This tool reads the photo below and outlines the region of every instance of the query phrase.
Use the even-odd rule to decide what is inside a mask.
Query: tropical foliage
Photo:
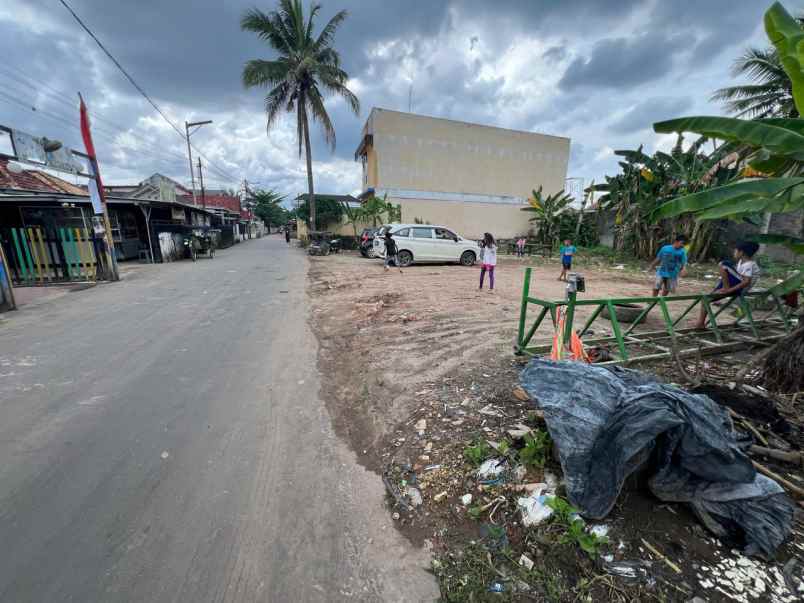
[[[726,141],[739,150],[742,163],[747,164],[747,173],[737,181],[672,199],[658,206],[652,214],[656,220],[675,217],[691,213],[700,221],[728,218],[749,218],[766,212],[781,213],[804,209],[804,118],[774,118],[749,121],[732,118],[703,116],[676,119],[654,124],[654,130],[659,133],[692,132]],[[799,113],[804,109],[804,30],[777,1],[767,10],[765,17],[765,29],[791,82],[793,99]],[[786,241],[787,246],[794,250],[798,249],[798,242]]]
[[[727,110],[739,117],[757,118],[776,117],[799,117],[792,95],[792,83],[783,66],[775,47],[761,49],[749,47],[735,63],[733,70],[735,76],[747,76],[756,83],[726,87],[717,90],[711,98],[715,101],[723,101]]]
[[[561,219],[562,215],[571,212],[572,197],[563,191],[544,196],[541,187],[537,190],[533,190],[532,197],[528,199],[529,205],[521,210],[535,214],[529,220],[535,227],[537,241],[543,244],[554,246],[558,243]]]
[[[271,190],[257,190],[252,193],[252,199],[256,204],[254,208],[254,214],[262,220],[270,228],[271,226],[285,224],[289,218],[289,212],[281,205],[285,198],[283,195]]]
[[[304,147],[306,158],[311,229],[316,230],[316,206],[313,180],[310,135],[310,120],[318,122],[322,128],[325,139],[334,151],[336,140],[335,130],[324,104],[324,92],[343,97],[354,114],[359,114],[359,100],[346,86],[348,75],[341,67],[339,54],[333,47],[335,33],[347,16],[346,11],[340,11],[328,22],[317,36],[313,35],[315,19],[321,8],[319,4],[312,4],[306,17],[301,0],[280,0],[277,10],[265,13],[255,8],[247,11],[241,19],[241,29],[255,34],[278,54],[274,60],[251,59],[244,66],[242,80],[245,87],[263,87],[269,90],[265,99],[265,109],[269,131],[283,112],[295,113],[299,157]]]
[[[344,213],[343,205],[338,201],[329,197],[319,196],[316,201],[317,219],[317,224],[319,228],[325,229],[332,225],[340,224]],[[296,217],[310,225],[310,229],[313,230],[311,223],[311,206],[309,198],[305,198],[296,209]]]
[[[660,151],[648,156],[642,149],[614,151],[624,160],[619,162],[621,173],[614,176],[607,176],[604,183],[591,186],[589,190],[604,193],[597,201],[598,210],[614,212],[614,248],[644,259],[651,258],[659,244],[674,234],[685,233],[691,240],[689,253],[692,260],[705,257],[711,245],[715,230],[711,224],[701,224],[689,216],[679,220],[664,220],[655,212],[664,202],[680,195],[713,187],[731,180],[738,174],[730,147],[724,146],[708,155],[703,150],[708,138],[700,137],[685,149],[680,135],[670,154]]]

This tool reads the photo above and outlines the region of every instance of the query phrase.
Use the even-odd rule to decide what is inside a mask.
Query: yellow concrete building
[[[387,195],[388,201],[402,206],[402,221],[411,223],[418,219],[428,223],[447,225],[469,238],[480,238],[487,230],[499,238],[511,238],[528,232],[530,214],[520,211],[533,191],[540,186],[549,194],[564,190],[570,149],[569,138],[501,128],[373,108],[363,130],[361,142],[355,154],[363,168],[363,194]]]

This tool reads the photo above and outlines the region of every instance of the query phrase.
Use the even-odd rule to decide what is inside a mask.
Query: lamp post
[[[201,126],[213,123],[212,120],[204,120],[206,121],[190,122],[185,121],[185,126],[187,146],[191,178],[192,188],[193,203],[197,205],[195,186],[194,168],[192,159],[190,138],[192,134],[196,132]],[[195,128],[191,133],[190,128]]]

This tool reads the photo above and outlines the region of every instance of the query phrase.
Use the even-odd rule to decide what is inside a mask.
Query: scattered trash
[[[392,515],[392,519],[394,520],[398,520],[400,519],[400,515],[398,512],[394,512]]]
[[[439,502],[444,499],[448,495],[447,491],[442,491],[434,496],[433,500],[436,502]]]
[[[504,417],[503,413],[495,408],[493,404],[488,404],[478,411],[481,414],[491,416],[500,417]]]
[[[614,265],[613,269],[618,270],[623,270],[625,269],[625,265],[620,264],[615,266]]]
[[[677,387],[660,383],[650,376],[621,367],[607,368],[572,362],[552,362],[536,358],[530,361],[520,378],[523,388],[540,404],[550,434],[557,447],[566,480],[568,499],[586,516],[599,519],[607,515],[616,501],[625,479],[631,473],[644,466],[652,453],[658,464],[649,484],[654,495],[665,501],[688,502],[702,523],[717,536],[743,536],[746,544],[745,553],[770,558],[791,531],[794,505],[777,483],[756,471],[737,436],[727,412],[706,396],[691,394]]]
[[[431,471],[436,470],[441,468],[443,466],[440,464],[434,464],[424,467],[425,472],[426,471]]]
[[[518,498],[517,503],[521,510],[523,525],[527,527],[540,524],[553,514],[553,510],[546,503],[552,496],[541,494],[546,488],[546,484],[541,484],[541,487],[534,489],[528,497],[522,497]]]
[[[477,472],[478,477],[482,479],[486,479],[499,476],[503,472],[506,459],[501,459],[494,458],[486,460],[482,463]]]
[[[527,393],[521,386],[518,386],[513,389],[513,396],[522,402],[526,402],[530,401],[530,397]]]
[[[165,451],[163,451],[160,456],[163,460],[168,458],[169,456],[169,452]]]
[[[503,583],[499,582],[494,582],[488,588],[489,592],[498,593],[503,593],[505,589]]]
[[[597,524],[590,527],[589,532],[599,538],[606,537],[609,531],[609,527],[605,525],[601,524]]]
[[[419,489],[411,486],[407,486],[405,493],[413,507],[416,507],[421,505],[423,501],[422,495]]]
[[[522,554],[519,559],[519,565],[526,568],[529,572],[534,566],[534,562],[528,557],[524,554]]]
[[[468,506],[472,502],[472,498],[473,498],[471,493],[466,493],[468,494],[464,494],[461,498],[461,502],[464,506]]]
[[[511,428],[505,431],[512,439],[517,440],[522,439],[528,434],[532,433],[533,429],[524,424],[518,423]]]
[[[604,571],[610,574],[629,580],[643,581],[649,579],[649,570],[653,564],[647,561],[621,561],[613,562],[605,561],[602,565]]]
[[[420,436],[423,436],[426,429],[427,423],[426,419],[420,419],[415,425],[416,430]]]

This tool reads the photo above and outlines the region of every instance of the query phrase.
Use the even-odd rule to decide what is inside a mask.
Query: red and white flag
[[[89,117],[87,108],[80,94],[80,118],[81,132],[86,152],[90,159],[90,165],[92,172],[93,179],[90,180],[88,186],[94,212],[102,215],[105,202],[105,197],[93,141],[91,134]]]

